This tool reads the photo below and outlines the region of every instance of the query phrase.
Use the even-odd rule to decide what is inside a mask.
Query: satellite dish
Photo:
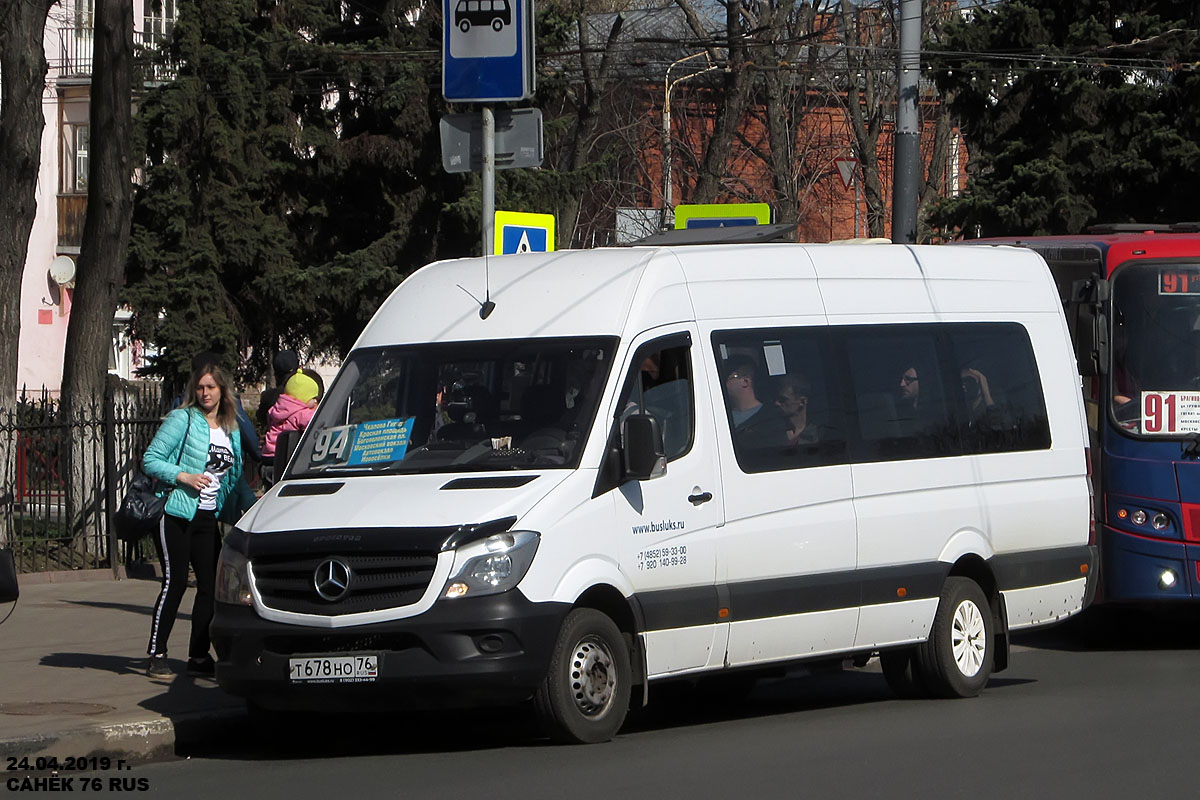
[[[49,269],[49,275],[54,282],[61,286],[68,286],[73,285],[76,273],[76,268],[74,260],[70,256],[64,255],[59,255],[52,262]]]

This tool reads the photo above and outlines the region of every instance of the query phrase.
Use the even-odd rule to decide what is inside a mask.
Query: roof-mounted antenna
[[[488,253],[485,247],[484,254],[485,280],[485,300],[482,304],[479,312],[481,320],[486,320],[495,308],[495,303],[490,300],[490,279]]]
[[[487,254],[485,251],[484,255],[485,277],[485,300],[481,301],[472,293],[461,284],[456,284],[457,287],[461,289],[471,297],[480,307],[479,315],[481,319],[486,320],[495,308],[496,304],[490,300],[490,282],[488,270],[488,261]]]

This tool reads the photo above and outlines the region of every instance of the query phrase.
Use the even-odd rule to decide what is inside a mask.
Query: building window
[[[90,127],[86,125],[74,126],[74,145],[73,149],[74,159],[74,172],[73,191],[82,193],[87,191],[88,181],[88,157],[90,146]]]
[[[177,15],[176,0],[144,0],[143,5],[144,34],[143,39],[143,44],[152,47],[157,47],[168,37]]]
[[[88,183],[88,172],[90,141],[90,127],[86,124],[75,124],[65,123],[62,129],[62,159],[60,189],[60,194],[86,194]]]

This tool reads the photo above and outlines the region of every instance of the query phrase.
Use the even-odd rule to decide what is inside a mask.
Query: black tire
[[[468,20],[464,19],[459,22],[459,29],[464,33],[468,33],[470,29],[471,25]]]
[[[990,606],[981,588],[971,579],[960,577],[949,577],[944,584],[929,638],[917,648],[915,665],[919,677],[931,694],[941,697],[972,697],[978,695],[990,678],[994,661],[994,625]]]
[[[500,32],[504,26],[504,22],[500,19],[492,19],[491,25],[492,29],[496,32]]]
[[[563,622],[552,655],[547,675],[534,695],[534,705],[545,732],[557,743],[596,743],[610,740],[621,727],[628,712],[632,678],[631,662],[625,639],[611,619],[599,611],[584,608],[571,611]]]
[[[927,696],[927,692],[919,671],[915,650],[911,648],[882,651],[879,656],[883,675],[889,687],[900,699],[913,699]]]

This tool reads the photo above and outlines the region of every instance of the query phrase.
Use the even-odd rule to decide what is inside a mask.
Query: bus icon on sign
[[[467,33],[473,26],[489,26],[496,32],[502,31],[504,27],[512,23],[512,15],[509,0],[458,0],[454,14],[454,23],[463,33]]]

